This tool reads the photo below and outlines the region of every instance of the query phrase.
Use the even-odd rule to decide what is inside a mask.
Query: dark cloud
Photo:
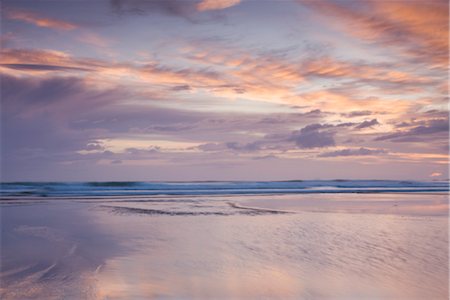
[[[115,101],[124,95],[116,90],[91,90],[81,79],[69,77],[40,79],[32,78],[18,78],[2,74],[1,81],[1,114],[2,124],[1,128],[2,138],[2,160],[5,173],[15,172],[21,169],[32,170],[65,161],[77,160],[80,156],[77,152],[83,150],[103,150],[97,140],[108,136],[91,129],[82,130],[75,130],[69,127],[68,123],[72,120],[82,118],[85,113],[90,112]]]
[[[81,78],[73,77],[31,78],[33,77],[22,78],[5,75],[1,75],[1,81],[2,97],[1,101],[2,105],[2,111],[7,112],[9,117],[13,115],[27,116],[28,120],[33,115],[38,116],[44,114],[48,114],[47,119],[60,119],[66,116],[73,117],[82,112],[88,112],[93,110],[100,106],[111,104],[111,102],[126,96],[125,91],[118,88],[107,90],[98,90],[90,88]]]
[[[195,148],[199,149],[205,152],[230,152],[237,153],[241,152],[244,153],[266,151],[284,151],[292,148],[292,145],[289,145],[290,139],[285,135],[279,135],[275,137],[273,136],[267,136],[262,139],[257,140],[252,142],[228,142],[208,143],[202,144]]]
[[[407,122],[403,122],[396,124],[395,127],[398,128],[403,128],[412,126],[412,124]]]
[[[310,122],[315,119],[319,120],[323,117],[323,113],[319,109],[304,113],[273,113],[269,115],[271,116],[261,118],[259,123],[264,124],[294,124],[300,121],[306,121]]]
[[[363,110],[365,111],[353,111],[349,113],[343,113],[340,115],[346,117],[350,118],[364,116],[372,115],[372,112],[367,110]]]
[[[191,87],[188,85],[177,85],[179,86],[175,86],[171,88],[171,90],[176,91],[187,91],[191,90]]]
[[[138,14],[143,15],[151,13],[161,13],[174,16],[188,17],[196,11],[195,6],[196,3],[193,1],[171,0],[158,0],[154,1],[138,0],[110,0],[111,6],[114,12],[120,14]]]
[[[304,133],[316,131],[320,129],[324,129],[331,128],[334,126],[330,124],[321,124],[317,123],[315,124],[311,124],[306,126],[299,131],[303,133]]]
[[[377,125],[379,125],[380,124],[377,119],[373,119],[369,121],[365,121],[361,123],[357,126],[354,128],[361,129],[371,127]]]
[[[149,155],[161,153],[161,148],[156,146],[152,146],[144,149],[132,148],[127,148],[125,151],[125,153],[133,156],[140,155]]]
[[[261,143],[257,141],[255,142],[248,143],[244,143],[230,142],[226,143],[227,148],[231,150],[247,152],[252,152],[257,151],[261,149]]]
[[[244,143],[235,142],[213,143],[208,143],[199,145],[198,148],[199,149],[206,152],[224,151],[229,150],[236,152],[255,152],[261,150],[264,143],[263,141],[254,141],[256,142]]]
[[[449,116],[449,112],[446,110],[428,110],[423,114],[430,118],[445,118]],[[447,103],[448,99],[445,99],[445,103]]]
[[[82,71],[95,71],[100,68],[109,68],[129,66],[129,64],[116,64],[103,60],[88,58],[75,58],[62,52],[49,50],[37,49],[11,48],[5,48],[1,50],[3,66],[13,69],[22,70],[33,70],[37,71],[42,70],[55,71],[62,70],[71,71],[69,70]]]
[[[221,151],[225,149],[225,148],[224,144],[218,143],[206,143],[198,146],[199,149],[206,152],[213,151]]]
[[[39,71],[90,71],[90,69],[86,68],[75,67],[61,66],[54,65],[34,64],[0,64],[0,66],[12,69],[21,70],[28,71],[26,70]]]
[[[271,155],[258,156],[251,158],[254,160],[262,160],[277,159],[278,157],[274,155],[270,154]]]
[[[195,23],[214,21],[221,21],[225,20],[225,16],[221,12],[215,11],[199,12],[197,8],[197,4],[202,1],[190,0],[191,1],[182,0],[154,0],[150,1],[146,0],[110,0],[111,6],[113,12],[122,15],[130,14],[133,15],[138,15],[159,14],[169,16],[182,18],[190,22]]]
[[[344,122],[346,123],[340,123],[335,126],[338,127],[346,127],[353,126],[358,123],[348,122]]]
[[[318,148],[331,146],[335,146],[334,136],[334,132],[323,130],[325,129],[333,127],[333,125],[325,124],[324,125],[320,124],[312,124],[305,127],[298,131],[294,131],[291,135],[290,140],[294,141],[296,145],[300,148]]]
[[[322,157],[330,157],[349,156],[361,156],[372,155],[383,154],[387,153],[387,151],[383,149],[374,149],[362,148],[362,147],[358,149],[344,149],[335,151],[325,152],[317,156]]]
[[[443,138],[448,138],[449,124],[448,119],[435,119],[427,122],[427,124],[413,127],[403,131],[399,131],[394,133],[385,135],[375,138],[375,141],[383,141],[388,140],[396,142],[408,142],[423,141],[424,137],[444,133]]]
[[[306,113],[305,112],[305,116],[315,117],[322,116],[323,114],[323,112],[319,109],[315,109],[310,111]]]

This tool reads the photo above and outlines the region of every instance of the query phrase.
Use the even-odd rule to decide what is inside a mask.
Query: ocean
[[[307,180],[305,181],[286,181],[252,182],[233,181],[227,182],[212,181],[200,182],[76,182],[18,182],[2,183],[0,192],[2,196],[18,196],[33,195],[46,197],[51,196],[88,196],[149,195],[222,195],[256,194],[317,193],[373,193],[418,192],[448,192],[450,184],[446,181],[423,182],[413,181],[362,180]]]

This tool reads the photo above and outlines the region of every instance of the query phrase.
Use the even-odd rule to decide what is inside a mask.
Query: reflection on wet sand
[[[248,207],[264,209],[287,210],[293,212],[302,212],[306,211],[315,212],[328,212],[335,213],[337,212],[348,213],[410,215],[423,216],[448,216],[449,208],[449,203],[448,194],[444,193],[394,193],[390,194],[386,193],[357,193],[343,194],[338,193],[325,196],[321,194],[291,195],[278,195],[270,197],[262,197],[256,198],[246,197],[240,201],[240,205],[244,205]]]
[[[92,297],[93,293],[92,279],[95,278],[97,268],[105,259],[119,249],[115,242],[99,232],[83,211],[87,208],[69,203],[51,203],[38,201],[34,205],[29,203],[25,205],[17,206],[6,205],[1,207],[1,279],[0,299],[88,299]]]
[[[2,299],[36,298],[41,299],[146,299],[152,298],[195,299],[315,299],[319,298],[332,299],[448,299],[448,219],[446,215],[370,213],[309,212],[300,210],[298,205],[281,196],[272,196],[278,202],[270,204],[269,196],[240,196],[236,197],[205,197],[170,200],[170,197],[137,201],[122,199],[112,203],[109,199],[57,201],[19,207],[3,205],[2,213]],[[378,201],[374,198],[365,198],[366,202],[384,202],[395,201],[401,205],[423,203],[445,204],[439,195],[410,199],[407,195],[387,196],[377,195]],[[328,198],[328,202],[349,201],[357,202],[355,195],[344,198]],[[280,209],[291,213],[277,213]]]

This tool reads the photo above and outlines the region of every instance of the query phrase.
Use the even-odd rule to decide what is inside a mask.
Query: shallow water
[[[197,196],[193,195],[73,197],[69,198],[16,196],[2,200],[1,291],[1,299],[147,299],[151,298],[190,299],[448,299],[448,201],[446,194],[347,194],[279,195],[243,195]]]

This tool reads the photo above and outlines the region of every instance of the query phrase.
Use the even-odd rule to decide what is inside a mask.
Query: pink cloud
[[[448,2],[438,0],[429,2],[415,1],[372,1],[352,2],[312,1],[299,1],[303,4],[331,18],[326,21],[334,21],[335,27],[352,36],[365,41],[380,43],[388,47],[395,47],[408,57],[425,61],[437,66],[446,68],[448,63],[448,35],[449,31],[448,8]]]
[[[41,16],[35,13],[21,10],[9,10],[5,16],[9,19],[16,20],[24,22],[35,25],[35,26],[49,28],[57,30],[72,30],[77,28],[77,25],[64,21],[52,18]]]
[[[431,177],[438,177],[442,175],[442,173],[438,172],[434,172],[429,175]]]
[[[242,1],[238,0],[203,0],[199,3],[198,3],[196,7],[198,11],[218,10],[228,8],[232,6],[234,6],[240,3]]]

